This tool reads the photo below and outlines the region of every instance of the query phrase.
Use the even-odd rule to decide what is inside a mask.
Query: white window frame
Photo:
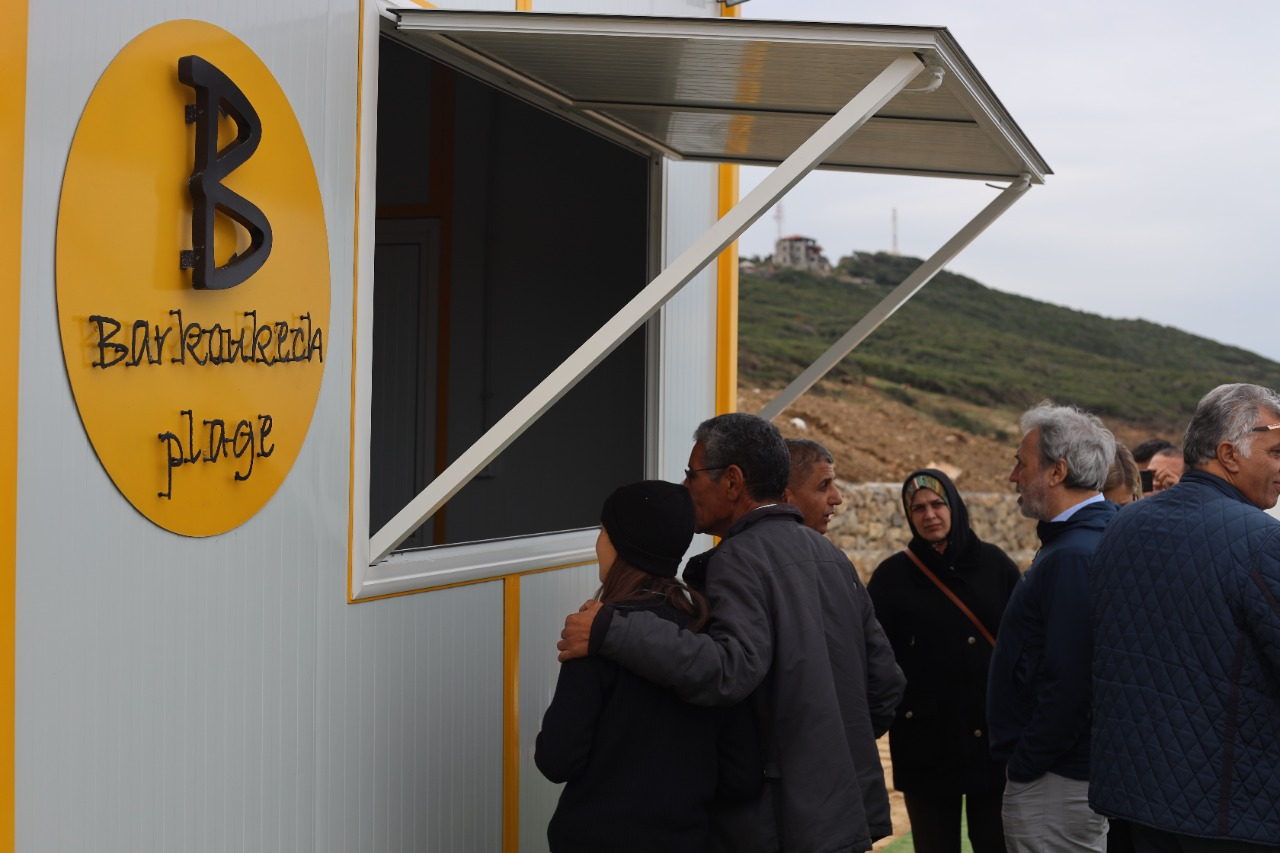
[[[361,159],[358,218],[357,287],[353,383],[350,601],[499,577],[519,572],[592,561],[595,528],[394,553],[396,546],[435,513],[630,334],[654,317],[665,303],[698,274],[756,220],[924,70],[920,57],[906,49],[768,175],[760,184],[694,242],[569,357],[467,449],[380,530],[367,537],[368,518],[373,228],[379,16],[371,3],[366,8],[361,81]],[[780,412],[902,304],[1030,186],[1031,175],[1024,175],[981,213],[769,405],[762,415]],[[645,383],[652,384],[662,372],[652,371]],[[654,214],[661,226],[662,210]],[[650,433],[645,443],[657,443]]]
[[[373,306],[376,187],[377,113],[380,34],[377,8],[368,3],[361,56],[360,172],[362,176],[358,191],[357,260],[354,335],[351,490],[350,501],[350,555],[348,601],[355,602],[485,580],[554,567],[565,567],[594,561],[598,527],[594,527],[475,541],[388,553],[378,560],[372,559],[372,537],[360,533],[369,530]],[[647,323],[645,366],[646,425],[644,442],[645,476],[657,477],[661,394],[657,384],[661,375],[660,318],[654,315]],[[660,266],[665,185],[661,158],[649,156],[650,198],[651,268]],[[632,140],[614,136],[613,142],[636,149]]]

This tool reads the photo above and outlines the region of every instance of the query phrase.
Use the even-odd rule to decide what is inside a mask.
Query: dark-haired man
[[[599,653],[699,705],[725,705],[748,700],[754,713],[766,771],[761,795],[717,820],[723,845],[736,853],[787,851],[862,851],[891,831],[886,788],[875,740],[889,725],[906,684],[867,595],[846,555],[803,523],[800,512],[781,500],[790,472],[789,453],[775,426],[755,416],[728,413],[699,425],[684,480],[694,501],[697,530],[723,537],[707,558],[705,590],[712,611],[706,634],[693,634],[644,612],[629,612],[592,602],[567,620],[560,644],[561,660]]]
[[[843,498],[835,480],[834,457],[821,443],[807,439],[787,439],[786,444],[790,457],[790,471],[788,484],[783,493],[784,500],[801,510],[804,524],[822,534],[826,533],[836,507],[843,503]]]
[[[1147,465],[1147,470],[1152,471],[1152,487],[1151,492],[1159,492],[1169,488],[1179,482],[1186,469],[1183,452],[1179,448],[1171,446],[1158,451],[1152,456]]]
[[[1151,459],[1160,451],[1174,448],[1173,444],[1168,440],[1157,438],[1152,438],[1141,442],[1132,448],[1132,454],[1139,468],[1146,468]]]
[[[1182,453],[1175,445],[1165,439],[1151,438],[1136,445],[1131,452],[1140,472],[1148,472],[1141,475],[1144,495],[1162,490],[1176,483],[1183,471],[1181,460]]]

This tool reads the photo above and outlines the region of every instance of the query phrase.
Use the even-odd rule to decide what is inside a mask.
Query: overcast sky
[[[1273,161],[1280,146],[1280,63],[1266,46],[1280,27],[1280,2],[1265,0],[1122,2],[1038,0],[751,0],[742,7],[742,17],[947,26],[1012,116],[1054,171],[1043,186],[1034,187],[947,268],[995,288],[1112,317],[1150,319],[1280,360],[1280,289],[1272,249],[1280,248],[1279,183]],[[833,262],[853,250],[889,250],[892,241],[891,210],[897,208],[899,252],[927,258],[996,194],[979,182],[821,172],[810,175],[783,200],[783,230],[815,237]],[[742,255],[771,254],[778,226],[771,211],[741,238]],[[767,173],[759,168],[742,168],[743,195]]]

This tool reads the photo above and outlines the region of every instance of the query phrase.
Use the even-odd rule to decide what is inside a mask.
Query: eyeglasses
[[[1251,432],[1267,432],[1273,430],[1280,429],[1280,422],[1268,425],[1255,427],[1251,429]]]
[[[723,466],[717,466],[693,469],[685,467],[684,472],[686,480],[690,480],[694,479],[694,473],[721,470],[722,470],[730,466],[727,465]]]

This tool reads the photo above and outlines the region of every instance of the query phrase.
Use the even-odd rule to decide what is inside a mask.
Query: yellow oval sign
[[[229,531],[253,516],[278,489],[298,455],[312,418],[329,349],[330,280],[326,230],[319,187],[303,133],[282,90],[261,60],[231,33],[201,21],[173,21],[145,30],[118,54],[98,82],[81,117],[69,155],[59,207],[56,259],[58,317],[67,371],[83,424],[97,454],[118,489],[141,513],[165,529],[192,537]]]

